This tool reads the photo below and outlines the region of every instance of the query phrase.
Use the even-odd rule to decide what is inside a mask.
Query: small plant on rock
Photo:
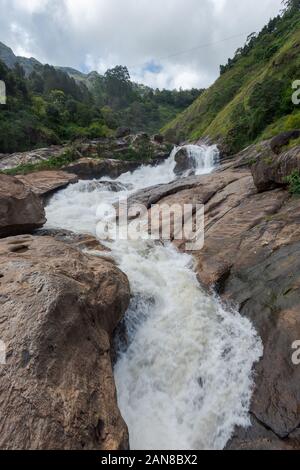
[[[299,170],[294,170],[286,179],[286,180],[289,185],[289,190],[291,194],[296,194],[300,195],[300,175]]]

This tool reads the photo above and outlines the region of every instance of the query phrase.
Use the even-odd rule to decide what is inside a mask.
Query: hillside
[[[118,127],[128,127],[134,132],[144,131],[155,135],[162,127],[190,105],[203,90],[155,90],[132,81],[126,67],[118,66],[107,71],[103,76],[94,71],[86,74],[71,68],[44,65],[32,58],[17,57],[10,48],[0,42],[0,79],[6,83],[7,93],[7,105],[0,108],[0,153],[12,153],[84,137],[91,138],[111,136]]]
[[[220,66],[220,76],[214,84],[204,93],[187,109],[163,129],[164,134],[176,141],[191,140],[206,136],[222,143],[225,150],[230,153],[236,152],[251,143],[273,135],[283,130],[293,129],[300,126],[300,110],[292,102],[292,82],[300,78],[300,21],[299,2],[295,1],[298,6],[287,9],[284,13],[271,20],[258,35],[254,34],[248,37],[247,42],[243,48],[237,50],[234,58],[229,60],[227,66]]]

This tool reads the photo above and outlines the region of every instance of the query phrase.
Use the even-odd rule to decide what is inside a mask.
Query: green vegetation
[[[289,185],[289,190],[291,194],[295,194],[300,195],[300,174],[298,170],[295,170],[291,175],[286,178],[287,182]]]
[[[173,91],[153,89],[132,83],[127,68],[119,66],[107,71],[103,77],[93,72],[91,83],[83,79],[83,74],[76,80],[62,69],[58,69],[47,65],[35,64],[32,71],[26,75],[22,67],[17,63],[13,69],[7,67],[4,63],[0,61],[0,79],[6,83],[7,93],[7,104],[0,107],[0,153],[11,153],[46,146],[80,138],[96,138],[112,136],[118,127],[130,127],[133,132],[142,130],[147,132],[156,133],[167,122],[192,103],[199,94],[201,90]]]
[[[75,149],[70,148],[60,155],[55,157],[51,157],[50,159],[38,162],[39,163],[31,163],[20,165],[14,168],[2,171],[1,173],[13,176],[18,175],[25,175],[29,173],[46,170],[54,170],[59,169],[75,161],[79,158],[77,153]]]
[[[300,0],[289,0],[285,2],[285,9],[283,13],[270,21],[259,34],[251,34],[247,39],[245,46],[237,50],[233,59],[229,59],[227,64],[220,67],[220,78],[207,90],[187,109],[163,129],[163,133],[170,139],[176,141],[199,138],[203,136],[208,136],[215,140],[221,141],[229,153],[234,153],[254,142],[270,137],[283,131],[300,127],[300,110],[292,102],[292,85],[293,81],[300,79]]]

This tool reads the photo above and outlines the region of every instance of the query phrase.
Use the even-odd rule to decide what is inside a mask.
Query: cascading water
[[[108,243],[113,255],[130,280],[133,298],[126,316],[126,325],[128,336],[128,347],[121,352],[115,368],[115,373],[120,409],[129,428],[131,449],[222,449],[230,438],[235,425],[247,426],[249,422],[248,412],[252,391],[252,367],[262,354],[262,345],[250,322],[236,313],[224,309],[216,298],[205,293],[198,283],[193,268],[193,259],[188,255],[179,253],[172,245],[140,240],[122,240]],[[80,232],[96,233],[97,215],[102,204],[114,204],[119,195],[126,196],[140,189],[174,180],[175,154],[179,149],[175,149],[167,161],[156,167],[144,166],[132,173],[125,174],[118,178],[118,193],[111,191],[111,187],[93,182],[80,182],[54,195],[47,208],[48,227],[58,227]],[[210,172],[216,160],[216,147],[199,147],[189,146],[192,158],[197,158],[197,172]]]
[[[219,161],[219,152],[216,146],[210,146],[200,145],[202,146],[194,145],[187,145],[183,147],[186,149],[186,150],[190,160],[192,161],[193,166],[195,175],[200,175],[210,173],[216,166]],[[179,149],[174,150],[178,151]]]

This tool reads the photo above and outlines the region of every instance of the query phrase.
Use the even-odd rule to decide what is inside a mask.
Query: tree
[[[127,67],[123,66],[116,66],[115,68],[107,70],[105,74],[105,81],[107,93],[109,96],[109,101],[111,105],[115,107],[119,106],[124,107],[129,103],[130,97],[132,93],[132,84],[130,80],[130,76]]]
[[[284,6],[287,11],[298,10],[300,10],[300,0],[283,0],[282,2]]]

